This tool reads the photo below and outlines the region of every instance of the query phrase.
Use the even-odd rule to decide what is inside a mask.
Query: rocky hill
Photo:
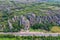
[[[28,3],[28,4],[17,2],[12,1],[10,2],[6,2],[8,1],[2,2],[0,0],[0,27],[1,31],[14,31],[12,32],[16,31],[20,31],[22,29],[28,30],[32,27],[38,29],[40,29],[47,30],[47,31],[51,29],[53,25],[54,26],[60,26],[60,4],[54,3]]]

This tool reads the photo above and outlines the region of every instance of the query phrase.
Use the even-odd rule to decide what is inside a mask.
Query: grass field
[[[0,38],[0,40],[18,40],[15,38]]]
[[[22,37],[14,38],[7,38],[9,37],[5,38],[0,38],[0,40],[60,40],[60,37],[38,37],[32,36],[34,37],[28,36],[30,37],[26,36],[28,37],[24,36],[26,37]]]
[[[0,40],[60,40],[60,36],[53,37],[51,36],[20,36],[8,35],[0,35]]]

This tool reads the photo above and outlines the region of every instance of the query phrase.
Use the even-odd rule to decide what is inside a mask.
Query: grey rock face
[[[0,31],[3,31],[3,28],[1,24],[0,25]]]
[[[26,16],[21,15],[20,20],[20,25],[23,25],[25,30],[28,30],[30,26],[30,24],[29,20],[24,17]]]
[[[13,22],[15,22],[19,20],[19,17],[18,16],[14,16],[12,19]]]
[[[42,21],[40,16],[36,16],[36,23],[41,23],[41,21]]]
[[[28,13],[30,14],[26,14],[28,15],[26,16],[29,21],[30,21],[30,25],[34,25],[36,22],[36,15],[33,13]]]
[[[22,14],[20,17],[20,18],[17,16],[15,16],[12,18],[13,22],[19,21],[21,26],[22,25],[23,25],[25,30],[28,30],[30,26],[32,26],[37,23],[41,23],[45,24],[54,23],[54,25],[60,25],[60,14],[58,14],[60,13],[56,14],[52,13],[55,14],[53,16],[51,11],[50,10],[51,13],[47,12],[50,13],[46,16],[38,16],[33,13],[29,13],[23,16]],[[11,22],[8,20],[9,27],[12,29],[12,27],[13,27]]]
[[[13,27],[11,22],[9,21],[11,20],[8,20],[8,24],[10,29],[14,28]]]

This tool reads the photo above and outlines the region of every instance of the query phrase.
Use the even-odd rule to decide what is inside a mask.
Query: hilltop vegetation
[[[20,31],[21,29],[24,29],[24,30],[29,30],[30,28],[34,30],[34,29],[42,29],[42,30],[51,31],[51,28],[55,26],[57,26],[60,27],[60,4],[59,3],[47,3],[46,1],[45,3],[42,2],[42,3],[28,3],[28,4],[27,3],[14,2],[14,1],[11,1],[11,2],[0,2],[0,31],[3,31],[3,32],[17,32],[17,31]],[[23,22],[25,22],[23,23]],[[29,24],[27,25],[27,24]],[[29,26],[27,27],[27,26]],[[24,24],[25,23],[25,24]]]

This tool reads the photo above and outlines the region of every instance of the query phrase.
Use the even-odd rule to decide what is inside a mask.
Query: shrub
[[[54,26],[53,28],[52,26],[51,32],[58,33],[60,33],[60,27],[56,26]]]

